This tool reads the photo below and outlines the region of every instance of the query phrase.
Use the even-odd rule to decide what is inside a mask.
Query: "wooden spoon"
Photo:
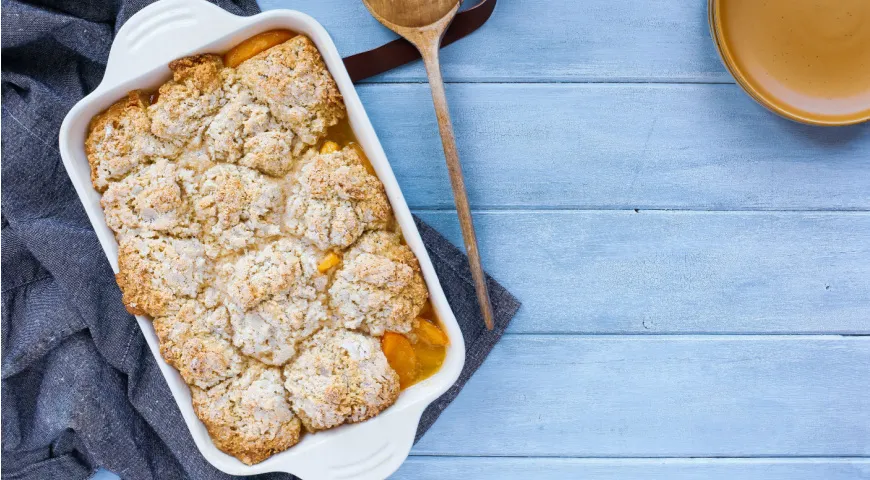
[[[447,165],[454,193],[455,202],[479,302],[487,329],[493,330],[493,314],[485,278],[479,255],[476,237],[451,123],[439,62],[439,49],[442,36],[458,11],[461,0],[364,0],[365,5],[374,17],[381,23],[409,41],[419,50],[427,71]]]

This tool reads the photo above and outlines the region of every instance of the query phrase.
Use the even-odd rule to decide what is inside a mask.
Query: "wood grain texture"
[[[437,48],[441,35],[431,39],[428,47],[420,45],[421,50],[427,70],[444,153],[458,219],[463,235],[463,242],[475,288],[478,302],[486,328],[492,331],[494,327],[494,315],[488,290],[485,272],[482,265],[465,182],[459,157],[444,86],[441,74]]]
[[[574,480],[580,478],[587,480],[690,480],[713,479],[768,480],[853,480],[870,478],[870,459],[832,459],[828,458],[806,459],[581,459],[559,458],[501,458],[431,457],[411,456],[392,479],[439,480],[446,478],[465,478],[479,480],[502,480],[508,478],[545,478],[551,480]]]
[[[461,393],[413,450],[414,454],[466,456],[687,457],[798,456],[865,456],[870,454],[870,377],[870,337],[807,336],[688,336],[664,337],[509,335],[504,337]]]
[[[489,272],[524,302],[508,331],[512,332],[625,333],[870,333],[870,213],[743,212],[491,211],[475,213],[483,261]],[[427,211],[416,213],[459,246],[461,239],[453,212]]]
[[[447,85],[447,92],[472,208],[530,208],[759,210],[870,209],[870,124],[832,129],[804,126],[776,117],[757,105],[734,85]],[[426,85],[366,85],[358,88],[411,208],[452,208],[453,199],[437,133],[437,125]]]
[[[705,1],[699,0],[675,0],[651,2],[640,0],[618,1],[605,0],[565,1],[539,0],[500,0],[492,18],[477,32],[443,50],[444,78],[450,82],[615,82],[732,82],[717,56],[708,32]],[[263,9],[282,8],[298,9],[312,15],[326,27],[344,56],[373,48],[395,38],[394,34],[380,25],[368,15],[362,2],[339,0],[259,0]],[[419,61],[373,78],[370,82],[419,82],[427,78]]]

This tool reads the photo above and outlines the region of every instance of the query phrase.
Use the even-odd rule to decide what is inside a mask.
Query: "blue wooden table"
[[[443,51],[444,76],[485,267],[525,303],[501,343],[455,401],[418,445],[395,478],[778,479],[870,479],[870,209],[870,125],[832,129],[801,126],[769,113],[743,94],[721,65],[708,35],[705,0],[501,0],[491,20],[478,32]],[[358,88],[412,209],[458,245],[462,244],[431,101],[421,64],[401,68],[366,82]],[[344,55],[372,48],[394,37],[367,14],[361,2],[345,0],[261,0],[262,8],[295,8],[311,14],[326,26]]]

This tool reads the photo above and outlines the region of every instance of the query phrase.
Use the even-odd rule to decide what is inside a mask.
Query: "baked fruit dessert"
[[[342,97],[311,39],[285,31],[272,31],[253,37],[224,55],[204,54],[171,61],[172,78],[152,93],[134,91],[91,121],[85,149],[108,224],[120,245],[117,280],[128,311],[151,317],[164,360],[176,369],[191,389],[193,407],[217,447],[250,465],[297,444],[303,431],[314,432],[369,419],[395,403],[401,389],[434,373],[443,361],[448,341],[433,315],[419,263],[398,229],[384,187],[350,132]]]

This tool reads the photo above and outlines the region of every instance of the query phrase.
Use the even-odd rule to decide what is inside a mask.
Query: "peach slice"
[[[331,141],[327,141],[321,146],[319,154],[327,154],[336,152],[340,150],[339,145],[335,142]]]
[[[333,252],[328,253],[319,264],[317,268],[320,273],[324,273],[332,268],[337,265],[341,261],[341,257]]]
[[[404,389],[414,383],[417,378],[417,358],[413,347],[408,339],[402,335],[392,332],[386,332],[382,340],[382,349],[390,365],[398,374],[400,381],[400,388]]]
[[[286,41],[298,35],[290,30],[273,30],[258,34],[242,42],[227,52],[224,56],[224,64],[228,67],[234,68],[261,52]]]
[[[434,375],[441,368],[446,356],[446,348],[442,346],[427,345],[421,341],[414,345],[414,349],[416,356],[419,370],[416,380],[420,381]]]
[[[444,332],[436,325],[424,319],[418,319],[418,324],[415,331],[419,340],[429,345],[438,346],[446,346],[449,342],[448,338]]]

